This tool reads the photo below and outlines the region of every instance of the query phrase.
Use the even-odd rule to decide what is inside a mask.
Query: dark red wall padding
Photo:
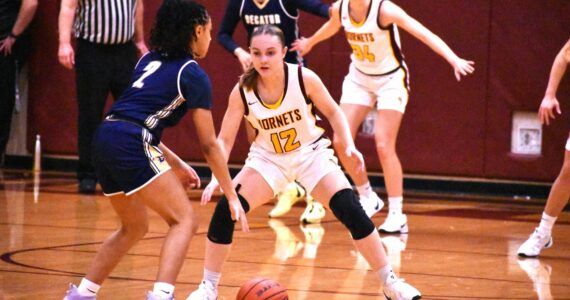
[[[568,120],[566,103],[570,100],[570,76],[565,77],[558,95],[564,112],[553,125],[545,128],[543,139],[543,155],[535,158],[518,157],[510,155],[511,118],[514,110],[536,111],[545,90],[549,71],[556,54],[569,37],[570,19],[570,2],[562,0],[552,1],[518,0],[484,0],[424,1],[402,0],[395,2],[445,41],[459,56],[476,61],[476,72],[458,83],[455,79],[450,65],[425,45],[401,29],[402,46],[411,74],[411,96],[398,139],[398,151],[406,173],[549,181],[555,177],[561,166],[564,142],[567,138]],[[75,154],[77,121],[74,73],[63,68],[57,63],[57,17],[60,3],[45,1],[40,4],[33,26],[34,48],[30,61],[30,98],[28,149],[32,147],[35,134],[41,134],[45,154]],[[348,69],[350,49],[341,33],[334,38],[315,47],[307,58],[309,67],[319,74],[335,99],[339,99],[343,79]],[[241,71],[236,59],[213,40],[208,57],[199,62],[208,73],[213,84],[214,104],[213,114],[218,129],[224,113],[228,96]],[[166,131],[164,142],[184,158],[191,161],[203,161],[191,120],[188,116],[177,128]],[[369,170],[380,170],[374,143],[370,137],[357,136],[357,145],[365,155]],[[213,17],[214,34],[219,27],[226,1],[203,1]],[[312,34],[322,23],[322,19],[303,13],[301,17],[301,33]],[[231,162],[242,163],[249,147],[242,130],[231,158]],[[145,1],[145,30],[150,31],[159,1]],[[240,44],[245,46],[245,32],[240,26],[234,35]]]

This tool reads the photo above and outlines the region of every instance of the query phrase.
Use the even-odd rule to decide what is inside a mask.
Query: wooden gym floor
[[[564,211],[554,227],[554,247],[544,251],[540,259],[518,259],[515,252],[537,224],[543,206],[463,199],[445,200],[407,197],[404,207],[410,227],[409,235],[383,235],[382,240],[395,271],[421,291],[425,299],[570,299],[570,213]],[[107,200],[100,193],[94,196],[78,195],[74,175],[69,173],[43,173],[37,178],[30,172],[0,170],[0,299],[62,299],[70,281],[77,284],[102,241],[117,228],[117,220]],[[249,214],[251,233],[236,231],[233,250],[224,270],[220,288],[220,299],[234,299],[241,284],[250,278],[258,276],[273,278],[287,288],[291,299],[383,299],[378,279],[367,269],[367,264],[355,250],[346,231],[329,211],[320,225],[301,226],[298,221],[305,205],[296,205],[284,218],[270,219],[266,216],[273,205],[266,205]],[[146,237],[131,250],[104,284],[99,294],[99,299],[144,299],[145,291],[151,288],[156,271],[160,249],[167,227],[156,214],[150,213],[150,230]],[[199,233],[193,239],[176,286],[177,299],[183,299],[196,288],[202,276],[205,235],[214,204],[199,207],[199,190],[189,193],[201,223]],[[381,224],[386,216],[386,208],[372,219],[376,225]]]

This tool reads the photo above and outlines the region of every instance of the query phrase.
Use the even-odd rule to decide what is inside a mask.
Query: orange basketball
[[[264,278],[252,278],[245,282],[241,287],[235,300],[289,300],[287,290],[283,287],[276,281],[272,279]]]

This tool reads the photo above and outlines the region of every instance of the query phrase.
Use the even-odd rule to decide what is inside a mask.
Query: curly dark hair
[[[157,12],[156,21],[151,33],[150,43],[154,51],[170,58],[179,58],[191,54],[190,42],[196,38],[195,29],[197,25],[206,25],[211,18],[203,5],[191,0],[165,0]]]

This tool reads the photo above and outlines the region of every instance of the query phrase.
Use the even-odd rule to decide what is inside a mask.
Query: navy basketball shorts
[[[121,194],[131,195],[144,187],[170,168],[162,152],[158,147],[159,143],[148,130],[135,124],[118,120],[114,121],[106,120],[101,123],[95,134],[92,145],[93,159],[96,174],[105,195],[110,196]]]

